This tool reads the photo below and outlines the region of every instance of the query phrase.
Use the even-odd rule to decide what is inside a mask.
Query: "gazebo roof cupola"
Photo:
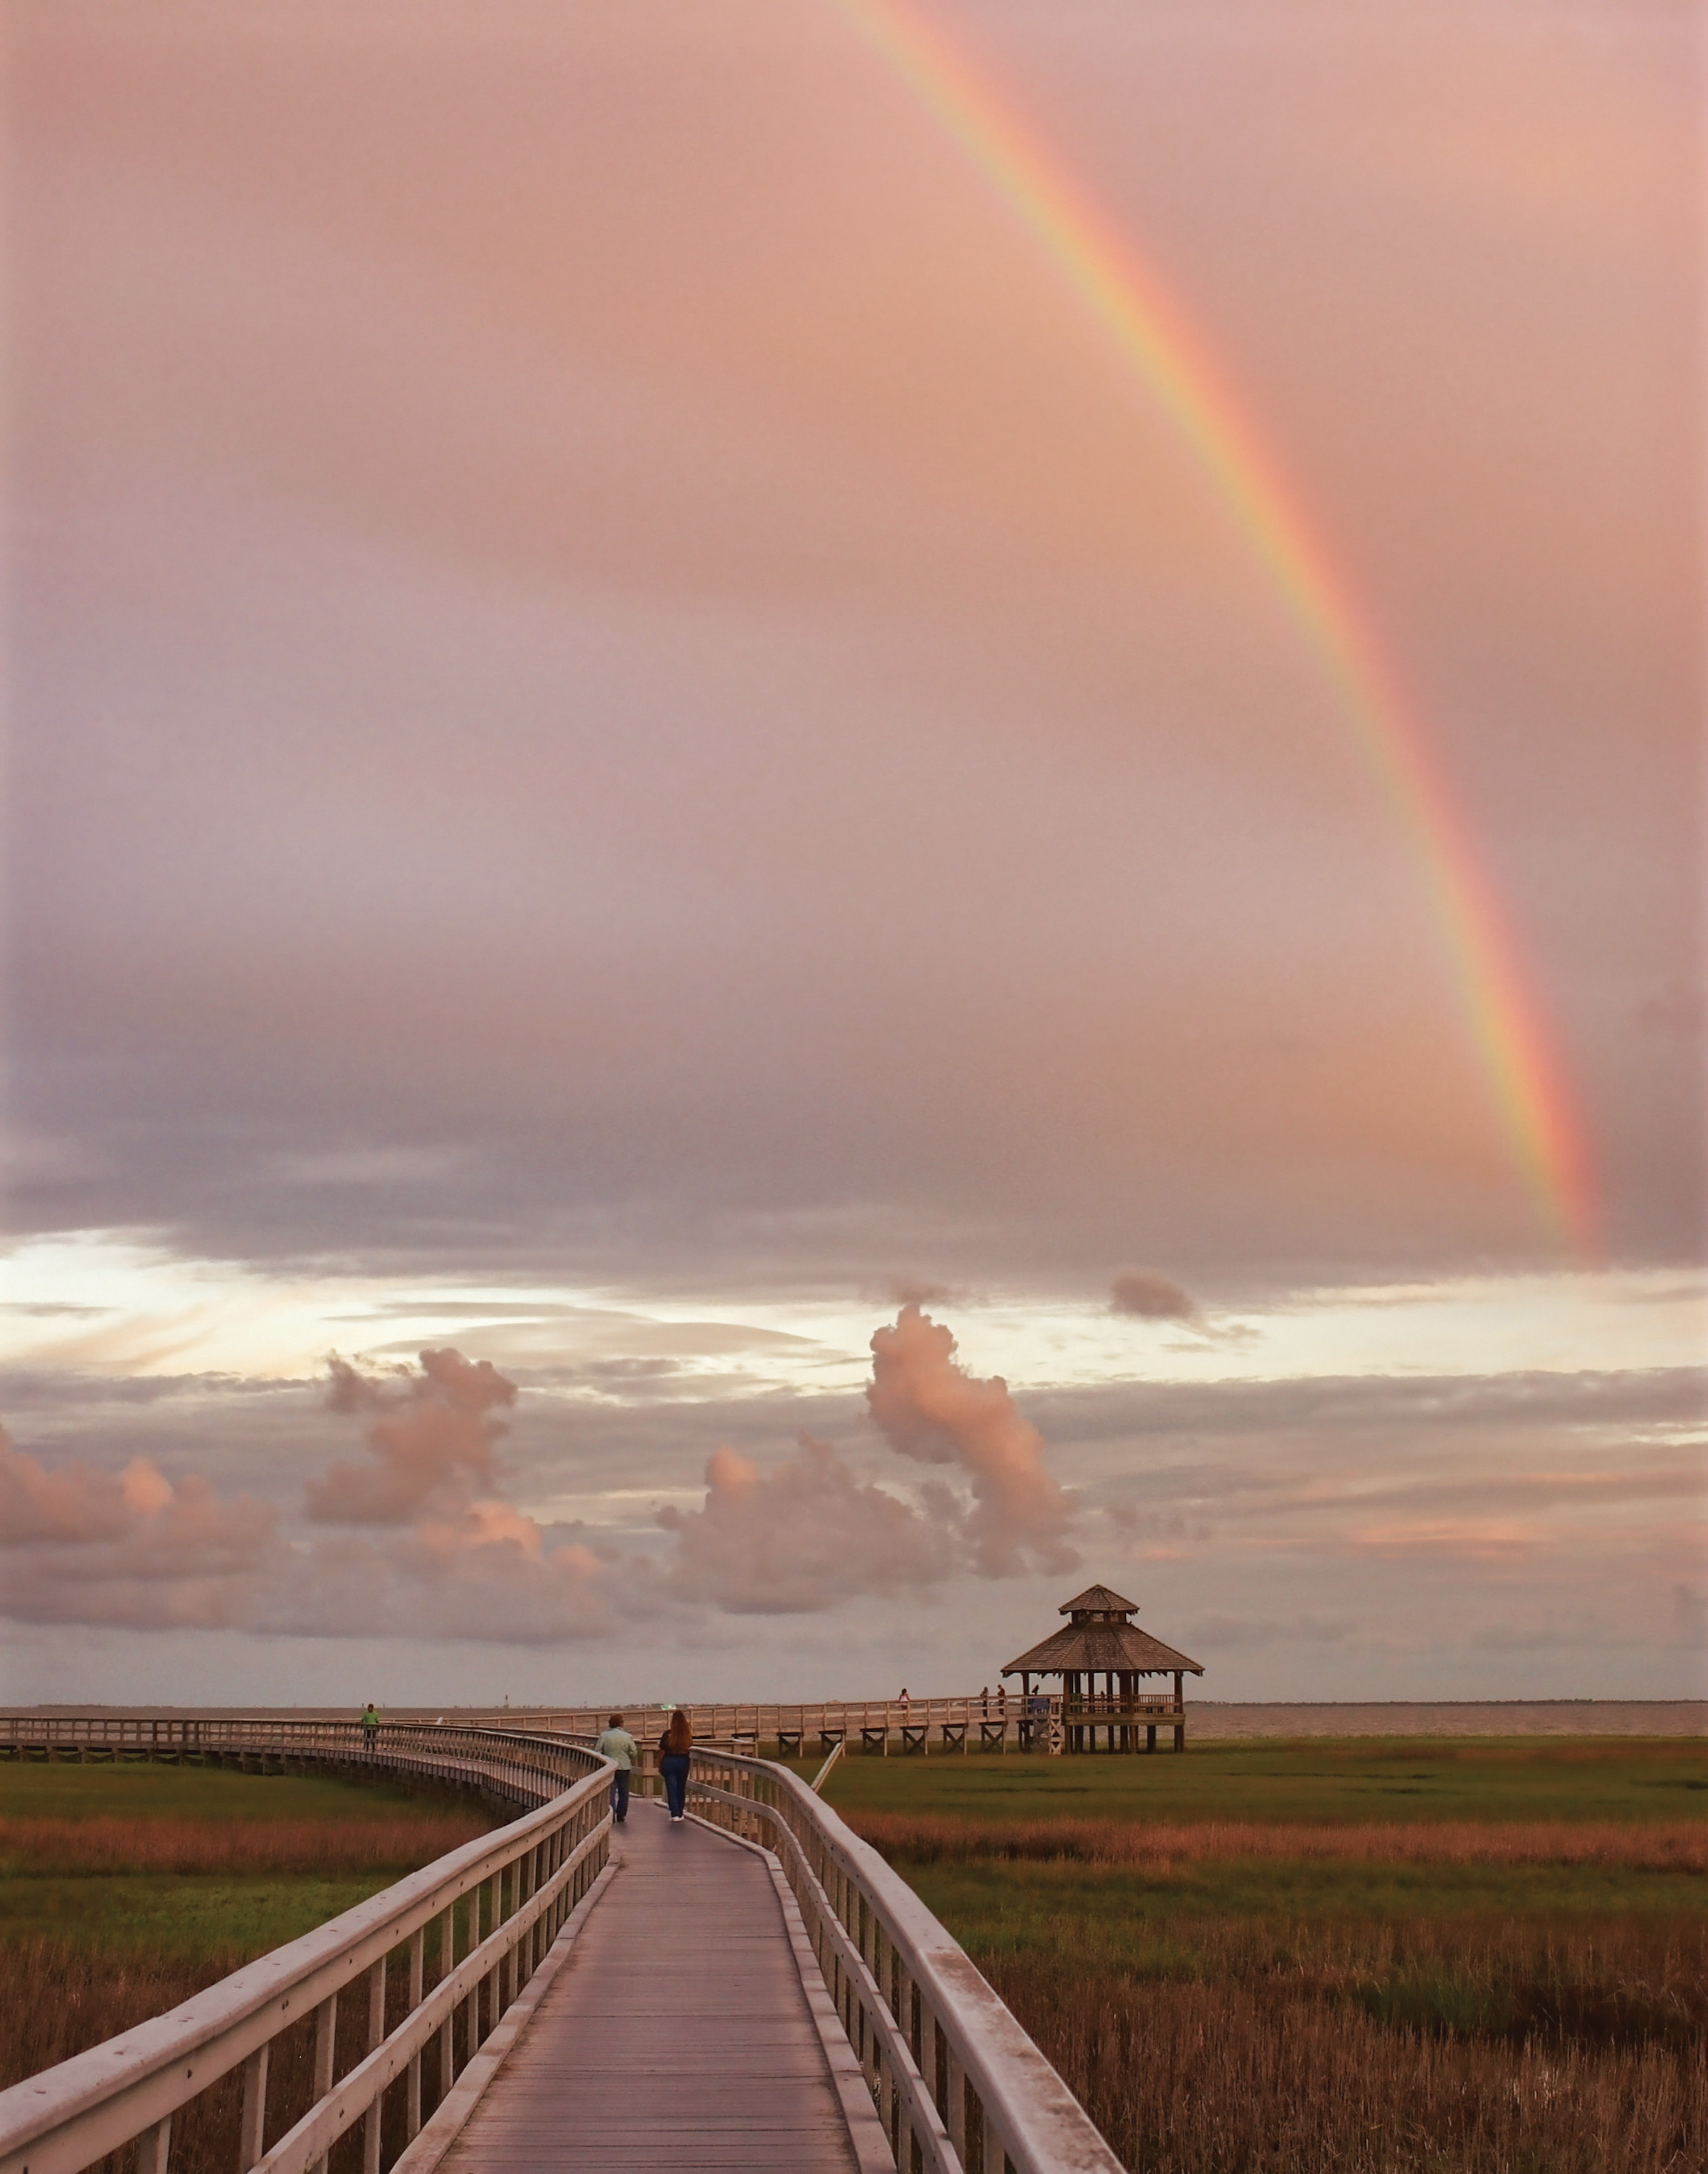
[[[1073,1624],[1129,1622],[1138,1609],[1138,1604],[1119,1595],[1105,1585],[1096,1584],[1061,1605],[1057,1613],[1069,1616]]]
[[[1005,1665],[1000,1673],[1073,1675],[1095,1673],[1151,1674],[1181,1670],[1203,1674],[1202,1664],[1165,1645],[1132,1621],[1138,1605],[1100,1583],[1085,1590],[1062,1605],[1058,1611],[1071,1620],[1043,1641]]]

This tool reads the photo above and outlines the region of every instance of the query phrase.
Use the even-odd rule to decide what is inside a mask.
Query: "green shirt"
[[[630,1771],[639,1757],[639,1748],[635,1739],[624,1728],[607,1728],[599,1739],[596,1749],[599,1755],[613,1760],[619,1771]]]

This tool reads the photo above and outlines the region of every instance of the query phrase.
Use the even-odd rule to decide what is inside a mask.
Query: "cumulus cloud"
[[[549,1544],[546,1528],[501,1494],[496,1448],[518,1394],[516,1384],[486,1361],[470,1361],[452,1348],[422,1351],[419,1371],[378,1380],[336,1359],[330,1363],[327,1409],[364,1420],[368,1463],[337,1463],[305,1490],[305,1513],[314,1524],[381,1529],[377,1538],[322,1537],[311,1550],[313,1575],[305,1583],[331,1620],[305,1620],[289,1598],[283,1596],[274,1613],[284,1628],[469,1637],[536,1644],[601,1636],[616,1628],[619,1565],[576,1540]]]
[[[371,1465],[337,1464],[304,1490],[310,1522],[346,1528],[292,1539],[273,1508],[243,1496],[224,1497],[198,1474],[170,1481],[148,1459],[135,1458],[118,1474],[78,1463],[48,1470],[0,1436],[0,1545],[11,1550],[0,1606],[11,1620],[143,1628],[241,1628],[284,1635],[451,1637],[539,1644],[601,1637],[617,1627],[619,1595],[650,1571],[551,1533],[516,1505],[484,1488],[495,1479],[496,1409],[515,1402],[516,1387],[488,1366],[446,1350],[424,1353],[419,1374],[377,1382],[336,1361],[326,1403],[336,1413],[365,1416]]]
[[[922,1463],[957,1465],[970,1479],[975,1503],[964,1528],[976,1569],[985,1576],[1006,1576],[1033,1569],[1051,1572],[1073,1567],[1079,1559],[1066,1541],[1071,1516],[1066,1495],[1044,1466],[1044,1437],[1020,1414],[1000,1376],[981,1381],[967,1374],[955,1359],[956,1343],[951,1332],[911,1304],[903,1306],[894,1325],[881,1328],[873,1336],[873,1377],[866,1392],[870,1413],[894,1450]]]
[[[365,1445],[372,1461],[365,1464],[337,1463],[308,1489],[307,1514],[316,1523],[404,1525],[436,1498],[489,1491],[496,1484],[495,1445],[505,1429],[495,1412],[516,1403],[516,1386],[486,1361],[469,1362],[453,1349],[422,1351],[419,1373],[390,1381],[376,1380],[335,1357],[329,1363],[328,1409],[367,1416]]]
[[[1116,1274],[1111,1281],[1110,1306],[1111,1312],[1135,1318],[1165,1321],[1196,1321],[1199,1315],[1196,1302],[1180,1286],[1154,1271],[1129,1268]]]
[[[6,1611],[14,1620],[39,1622],[85,1622],[135,1627],[224,1627],[249,1620],[256,1599],[256,1579],[275,1550],[275,1512],[246,1496],[224,1501],[197,1474],[171,1482],[146,1459],[135,1458],[117,1475],[73,1463],[49,1471],[0,1434],[0,1547],[14,1551],[6,1565]]]
[[[47,1472],[36,1461],[18,1451],[8,1438],[0,1434],[0,1544],[118,1538],[130,1529],[135,1514],[120,1479],[75,1463]]]
[[[286,1634],[451,1638],[529,1646],[579,1642],[605,1638],[619,1627],[624,1600],[645,1606],[649,1566],[599,1553],[577,1539],[549,1547],[543,1528],[508,1504],[484,1502],[454,1517],[427,1521],[401,1531],[344,1530],[323,1535],[299,1555],[296,1577],[273,1586],[258,1613],[259,1626]]]
[[[942,1489],[928,1489],[925,1512],[856,1475],[828,1444],[803,1435],[797,1452],[767,1470],[724,1446],[707,1461],[705,1505],[698,1512],[662,1509],[657,1522],[677,1538],[673,1582],[684,1594],[736,1614],[813,1612],[856,1595],[889,1593],[937,1582],[949,1570],[955,1506]]]

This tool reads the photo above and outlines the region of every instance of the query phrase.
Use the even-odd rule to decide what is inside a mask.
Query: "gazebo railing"
[[[359,2123],[364,2124],[363,2174],[380,2174],[382,2098],[400,2085],[408,2139],[422,2129],[422,2051],[436,2037],[441,2101],[511,2007],[573,1911],[586,1899],[607,1864],[611,1763],[564,1740],[489,1729],[408,1724],[386,1728],[371,1745],[354,1722],[172,1719],[170,1728],[198,1733],[176,1748],[370,1764],[456,1786],[478,1787],[533,1807],[512,1823],[462,1847],[298,1939],[263,1956],[168,2012],[0,2093],[0,2174],[71,2174],[135,2141],[137,2174],[168,2174],[174,2116],[219,2079],[241,2069],[244,2094],[235,2174],[324,2174],[332,2144]],[[312,2102],[283,2136],[267,2143],[268,2058],[283,2033],[314,2017]],[[77,1745],[88,1717],[0,1716],[0,1741]],[[366,2052],[348,2074],[335,2079],[338,2005],[352,1993],[366,2002]],[[402,2019],[386,2027],[387,1963],[407,1960],[408,2000]],[[435,1929],[441,1974],[430,1990],[424,1986],[427,1938]],[[456,1955],[460,1916],[466,1950]]]
[[[1176,1701],[1172,1696],[1150,1697],[1140,1695],[1129,1697],[1120,1695],[1068,1693],[1051,1700],[1051,1706],[1064,1721],[1085,1720],[1174,1720],[1186,1717],[1185,1701]]]
[[[794,1774],[771,1762],[696,1749],[690,1766],[689,1804],[700,1816],[773,1852],[781,1865],[851,2043],[860,2059],[897,2167],[910,2174],[1120,2174],[1121,2164],[1049,2062],[960,1948],[903,1880]]]

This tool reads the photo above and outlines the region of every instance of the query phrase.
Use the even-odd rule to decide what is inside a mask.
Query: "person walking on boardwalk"
[[[378,1712],[370,1700],[365,1705],[360,1717],[364,1751],[365,1755],[371,1757],[376,1754],[380,1722]]]
[[[659,1743],[659,1766],[664,1779],[669,1817],[673,1822],[680,1822],[685,1815],[685,1795],[693,1733],[687,1712],[679,1707],[673,1711]]]
[[[639,1756],[639,1746],[625,1728],[622,1712],[612,1712],[608,1717],[608,1726],[598,1739],[596,1749],[599,1755],[613,1760],[616,1770],[613,1778],[612,1804],[615,1825],[626,1823],[633,1765]]]

